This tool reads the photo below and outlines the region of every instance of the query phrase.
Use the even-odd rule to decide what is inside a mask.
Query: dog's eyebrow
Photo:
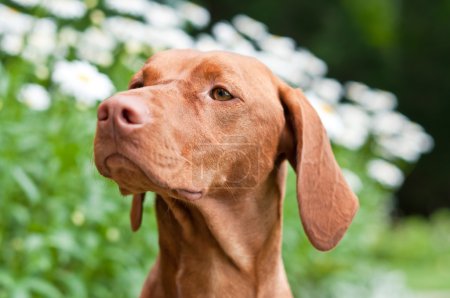
[[[224,84],[223,88],[224,87],[232,88],[229,91],[233,93],[233,95],[242,98],[245,94],[242,89],[239,83],[243,81],[242,72],[238,69],[223,61],[219,61],[211,59],[206,59],[202,61],[191,70],[189,77],[194,78],[201,78],[209,82],[220,83]]]
[[[218,61],[210,59],[205,59],[195,66],[191,72],[191,76],[197,76],[200,74],[207,79],[214,79],[227,76],[240,77],[240,73],[233,67],[225,63]]]
[[[153,67],[147,66],[142,70],[143,76],[143,80],[144,82],[149,80],[154,81],[158,80],[161,76],[161,72]]]
[[[141,70],[133,76],[128,85],[128,89],[134,89],[143,87],[144,83],[143,77],[142,70]]]

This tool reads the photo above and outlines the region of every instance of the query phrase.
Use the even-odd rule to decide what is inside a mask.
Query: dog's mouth
[[[104,163],[104,169],[102,172],[103,175],[115,181],[118,185],[122,195],[138,194],[147,192],[148,191],[155,192],[172,197],[180,199],[184,199],[190,201],[194,201],[200,199],[203,195],[203,191],[176,187],[171,187],[160,178],[129,158],[119,153],[114,153],[105,158]]]
[[[133,194],[130,215],[131,230],[136,231],[141,227],[143,208],[146,191],[150,191],[167,195],[171,197],[192,201],[200,199],[203,195],[203,191],[194,191],[181,188],[171,188],[155,175],[148,172],[137,163],[122,154],[114,153],[105,158],[103,164],[99,169],[102,175],[115,181],[118,185],[122,195],[126,195]]]
[[[163,186],[159,181],[155,181],[154,177],[148,177],[141,167],[130,159],[119,153],[115,153],[105,158],[104,162],[105,168],[104,176],[112,179],[118,184],[121,194],[126,195],[146,192],[147,191],[157,191],[160,185]]]

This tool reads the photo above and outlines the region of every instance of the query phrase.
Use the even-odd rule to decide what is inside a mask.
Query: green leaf
[[[3,271],[0,271],[0,288],[2,288],[8,290],[14,288],[15,284],[14,280],[11,276],[10,274],[5,271],[1,270]]]
[[[11,172],[13,177],[19,186],[23,191],[30,202],[31,203],[35,203],[39,201],[40,196],[39,189],[38,189],[33,181],[21,167],[18,166],[13,168]]]
[[[48,282],[43,280],[44,279],[36,278],[29,278],[25,280],[25,285],[29,288],[31,293],[39,294],[43,297],[50,298],[58,298],[63,296],[61,292],[58,289]]]

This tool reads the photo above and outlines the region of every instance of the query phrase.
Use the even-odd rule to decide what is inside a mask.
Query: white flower
[[[414,141],[406,137],[402,136],[381,136],[376,139],[377,144],[377,148],[382,156],[388,159],[400,158],[409,162],[413,162],[417,161],[421,154],[417,147],[413,147],[416,145]]]
[[[181,19],[173,8],[168,6],[159,4],[154,2],[149,2],[149,8],[145,12],[144,17],[148,23],[156,27],[162,28],[165,27],[177,27],[181,23]]]
[[[289,82],[300,86],[304,88],[308,86],[310,81],[308,76],[297,67],[297,65],[288,59],[284,59],[280,57],[270,53],[262,52],[257,52],[252,55],[259,60],[267,66],[276,74],[285,80]]]
[[[84,60],[103,66],[109,66],[113,62],[113,58],[112,54],[114,49],[116,45],[116,41],[113,37],[102,30],[94,27],[89,27],[81,36],[80,42],[78,43],[77,50],[78,57]]]
[[[351,171],[351,170],[342,168],[342,172],[346,181],[349,185],[351,188],[353,192],[357,193],[361,190],[363,185],[362,184],[361,180],[358,175]]]
[[[372,129],[375,135],[376,144],[386,158],[400,158],[409,162],[413,162],[417,161],[421,154],[425,153],[431,150],[433,146],[433,140],[429,135],[425,133],[422,127],[412,122],[406,117],[398,112],[390,111],[386,111],[375,114],[372,123]]]
[[[431,151],[434,147],[434,142],[433,138],[424,131],[423,127],[422,127],[418,124],[413,122],[409,122],[406,124],[405,131],[405,136],[408,136],[417,140],[416,144],[418,149],[422,153],[427,153]]]
[[[180,29],[176,28],[147,28],[146,34],[146,38],[145,43],[154,48],[158,50],[162,49],[171,48],[191,48],[194,43],[191,37],[187,33]]]
[[[136,16],[141,16],[145,14],[145,11],[149,9],[149,2],[145,0],[126,0],[128,1],[120,0],[106,0],[105,3],[106,7],[107,7],[112,10],[122,13],[128,14]]]
[[[313,77],[324,77],[327,72],[327,66],[325,62],[315,56],[307,50],[301,49],[292,54],[289,60],[291,64],[295,65],[303,72],[307,73]]]
[[[218,22],[213,26],[212,30],[213,34],[217,41],[218,41],[222,44],[227,47],[231,47],[238,42],[243,38],[229,23],[225,22]]]
[[[210,20],[210,15],[208,11],[204,8],[198,5],[191,2],[182,2],[178,7],[178,9],[181,15],[196,28],[203,28],[208,25],[208,24]]]
[[[209,35],[204,33],[199,35],[197,39],[195,44],[195,48],[202,51],[206,51],[223,50],[225,49],[225,46],[216,41],[216,40]]]
[[[400,134],[405,126],[409,121],[406,116],[394,111],[383,111],[385,112],[376,113],[373,118],[372,125],[372,129],[375,134],[382,135],[393,135]]]
[[[133,55],[133,56],[138,55],[143,52],[145,48],[143,43],[132,40],[126,43],[125,44],[125,49],[128,54]]]
[[[104,12],[98,9],[94,9],[89,15],[89,17],[93,25],[99,25],[103,24],[104,21],[106,16]]]
[[[428,152],[433,148],[434,143],[432,137],[425,133],[421,127],[411,123],[412,124],[407,124],[401,134],[393,135],[382,135],[376,137],[376,142],[383,155],[388,158],[400,158],[409,162],[414,162],[418,160],[421,154]]]
[[[395,95],[389,92],[380,90],[373,90],[366,92],[362,95],[361,99],[361,104],[369,110],[372,111],[393,110],[397,105],[397,99]]]
[[[313,89],[320,97],[328,102],[333,103],[337,103],[341,97],[342,95],[343,89],[341,85],[337,80],[326,78],[317,78],[313,83],[312,89],[313,87]]]
[[[395,95],[389,92],[380,90],[374,90],[361,83],[355,82],[348,82],[346,85],[346,89],[347,97],[351,100],[358,103],[365,108],[370,111],[377,111],[390,110],[394,109],[397,105],[397,99]]]
[[[333,140],[341,135],[344,131],[345,127],[340,115],[339,115],[334,107],[328,103],[322,100],[317,94],[312,91],[308,91],[304,94],[317,112],[328,134],[329,138]]]
[[[85,14],[87,9],[85,3],[78,0],[43,0],[41,4],[45,9],[55,16],[64,19],[77,19],[83,17]]]
[[[40,3],[41,0],[11,0],[15,3],[20,5],[24,7],[33,7]]]
[[[345,84],[346,93],[346,97],[351,100],[357,102],[359,102],[359,98],[361,97],[363,93],[370,89],[369,88],[369,87],[362,83],[358,82],[350,81]]]
[[[23,47],[24,43],[24,39],[23,39],[22,35],[16,34],[6,34],[1,37],[0,48],[6,53],[10,55],[18,55],[21,51]]]
[[[47,58],[51,54],[55,54],[54,51],[56,47],[56,33],[57,27],[54,21],[50,19],[46,18],[44,19],[40,19],[35,22],[34,26],[27,39],[26,46],[24,50],[23,55],[28,60],[39,63]]]
[[[79,34],[80,34],[78,31],[69,26],[66,26],[61,28],[58,34],[58,45],[61,47],[65,48],[69,47],[74,46],[77,44]]]
[[[238,15],[233,18],[232,23],[236,28],[238,31],[244,34],[250,38],[256,40],[260,40],[267,37],[268,36],[267,27],[266,25],[251,18],[245,15],[240,14],[242,15]]]
[[[392,164],[384,160],[380,159],[376,159],[369,161],[367,167],[368,175],[383,185],[390,188],[394,188],[398,187],[403,183],[404,177],[403,173],[399,168]]]
[[[290,58],[295,51],[296,46],[295,41],[291,38],[272,35],[268,35],[267,37],[259,41],[258,44],[263,51],[276,55],[283,58]]]
[[[51,102],[49,94],[43,86],[36,84],[27,84],[22,86],[19,92],[18,96],[18,100],[22,102],[32,109],[40,111],[48,109],[50,106]]]
[[[91,105],[95,103],[95,101],[104,99],[111,95],[114,90],[113,84],[107,76],[101,73],[92,65],[86,62],[80,61],[75,61],[71,62],[65,61],[60,61],[56,63],[52,77],[53,81],[60,87],[61,91],[68,95],[75,97],[76,100],[86,105]]]
[[[342,104],[337,106],[337,110],[340,115],[342,119],[344,124],[344,128],[341,134],[333,138],[334,142],[343,146],[351,150],[356,150],[365,144],[366,141],[369,134],[370,122],[370,118],[368,114],[362,109],[356,105],[346,104]]]
[[[133,41],[133,42],[146,43],[148,39],[147,35],[148,27],[143,23],[130,18],[116,16],[107,18],[102,25],[102,28],[105,32],[109,32],[118,40],[125,43]]]
[[[254,56],[256,52],[254,46],[248,41],[245,39],[243,38],[239,40],[234,44],[229,49],[240,54],[250,56]]]
[[[28,15],[19,12],[7,6],[0,4],[0,34],[18,34],[22,35],[30,30],[33,26],[34,18]]]

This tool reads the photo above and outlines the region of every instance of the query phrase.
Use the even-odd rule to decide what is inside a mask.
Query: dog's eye
[[[225,101],[230,100],[234,98],[228,91],[222,88],[214,88],[211,92],[211,97],[216,100],[221,101]]]

